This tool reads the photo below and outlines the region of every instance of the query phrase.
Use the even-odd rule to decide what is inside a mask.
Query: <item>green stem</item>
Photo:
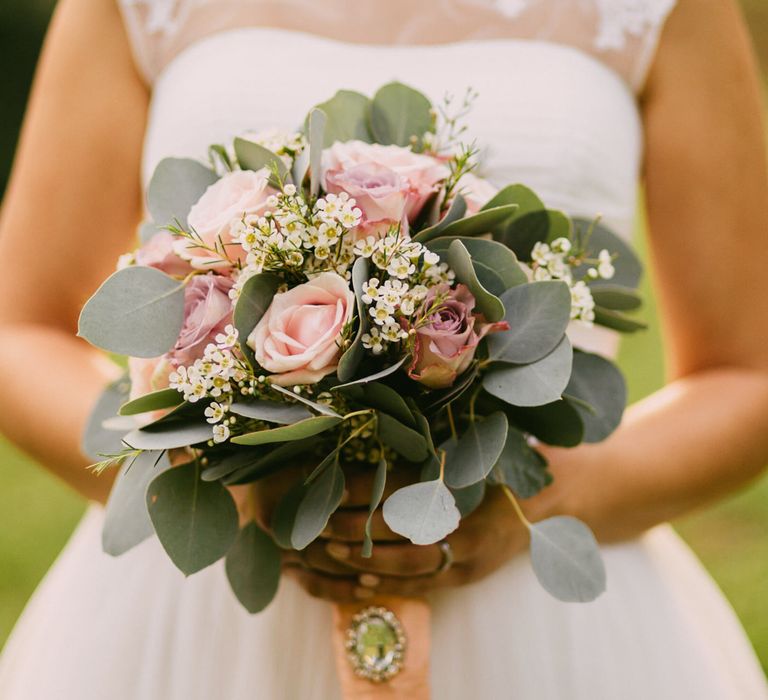
[[[518,517],[525,526],[529,531],[531,527],[531,522],[527,519],[514,495],[509,487],[505,484],[500,484],[505,494],[510,501]]]

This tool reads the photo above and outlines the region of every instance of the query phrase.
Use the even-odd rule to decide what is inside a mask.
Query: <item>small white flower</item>
[[[374,252],[376,245],[376,240],[373,236],[369,236],[363,240],[360,240],[355,243],[355,252],[359,257],[370,258]]]
[[[224,442],[229,439],[230,434],[230,430],[228,426],[220,423],[214,426],[213,431],[213,441],[216,443],[220,443]]]
[[[230,348],[234,346],[238,339],[238,331],[232,324],[228,324],[225,328],[223,333],[217,334],[215,340],[219,348],[224,349]]]
[[[615,273],[615,269],[612,262],[612,257],[609,251],[603,248],[598,255],[599,264],[597,269],[601,278],[606,279],[611,279]]]
[[[226,404],[216,402],[212,402],[205,410],[204,412],[207,422],[213,424],[217,423],[223,419],[228,408]]]
[[[381,281],[376,278],[370,278],[363,286],[363,290],[362,299],[366,304],[370,304],[377,300],[379,292],[378,289]]]

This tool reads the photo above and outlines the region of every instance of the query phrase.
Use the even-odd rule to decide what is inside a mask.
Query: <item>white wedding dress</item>
[[[549,206],[590,217],[600,212],[611,226],[628,237],[632,229],[643,144],[636,94],[642,84],[672,0],[450,0],[412,2],[397,36],[379,36],[372,18],[370,44],[344,34],[346,21],[385,8],[386,1],[359,0],[352,6],[336,0],[123,0],[122,7],[139,66],[154,89],[144,155],[144,177],[163,156],[206,157],[206,147],[248,129],[298,126],[308,108],[344,87],[369,93],[392,79],[408,82],[438,102],[446,91],[461,95],[469,85],[479,93],[468,123],[484,150],[484,175],[496,183],[523,182],[535,189]],[[92,506],[21,617],[0,661],[0,699],[13,700],[337,700],[339,693],[331,647],[331,606],[307,595],[291,580],[283,579],[277,598],[263,614],[248,616],[230,592],[221,562],[185,580],[153,538],[118,559],[101,553],[102,510]],[[549,597],[536,582],[526,555],[519,556],[482,582],[433,595],[432,689],[435,700],[766,700],[766,682],[736,617],[701,566],[668,526],[664,525],[633,541],[603,548],[608,574],[608,592],[593,604],[563,604]],[[614,337],[596,330],[577,340],[607,354],[614,351]],[[437,23],[463,30],[462,40],[434,45],[430,29]]]

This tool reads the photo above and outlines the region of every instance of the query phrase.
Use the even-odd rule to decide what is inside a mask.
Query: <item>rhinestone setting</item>
[[[371,606],[361,611],[354,616],[347,632],[346,647],[348,658],[356,675],[376,683],[384,682],[392,678],[401,670],[406,646],[406,638],[402,625],[393,612],[381,606]]]

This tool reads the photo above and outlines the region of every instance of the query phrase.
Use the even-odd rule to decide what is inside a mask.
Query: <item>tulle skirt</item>
[[[284,578],[277,597],[265,612],[251,617],[235,602],[220,562],[186,580],[169,561],[155,538],[119,558],[108,557],[99,548],[103,510],[92,506],[27,607],[0,658],[0,699],[13,700],[333,700],[339,697],[330,637],[332,626],[330,605],[307,596],[292,580]],[[698,562],[668,526],[655,528],[637,541],[604,547],[609,591],[595,603],[585,605],[557,603],[539,588],[526,556],[516,558],[483,582],[433,595],[432,689],[435,700],[497,699],[524,700],[763,700],[768,698],[768,686],[751,648],[730,607]]]

